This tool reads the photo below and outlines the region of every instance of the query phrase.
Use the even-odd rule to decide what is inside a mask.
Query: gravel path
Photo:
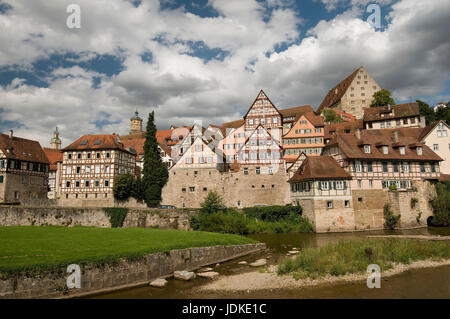
[[[278,276],[276,273],[276,266],[270,266],[266,272],[261,272],[257,271],[224,277],[197,288],[201,291],[247,291],[269,289],[298,288],[304,287],[338,283],[347,282],[355,282],[367,280],[367,274],[353,274],[336,277],[328,275],[317,279],[305,279],[295,280],[292,276],[288,275]],[[438,262],[429,260],[414,262],[408,265],[401,264],[397,264],[391,269],[381,273],[381,279],[392,276],[411,269],[435,267],[446,265],[450,265],[450,259]]]

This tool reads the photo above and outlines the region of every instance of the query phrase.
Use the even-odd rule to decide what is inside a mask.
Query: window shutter
[[[361,161],[361,171],[364,172],[364,163],[365,162]]]
[[[356,161],[353,161],[353,171],[356,172]]]

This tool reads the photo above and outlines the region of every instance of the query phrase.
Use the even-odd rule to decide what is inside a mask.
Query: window
[[[96,158],[99,159],[100,158],[100,154],[98,151],[96,154]]]
[[[72,159],[72,154],[68,154],[68,159]]]
[[[328,181],[321,181],[319,185],[321,190],[327,190],[329,189],[329,185]]]
[[[382,162],[382,169],[384,173],[388,172],[388,163],[386,162]]]
[[[439,151],[439,144],[433,144],[433,150],[435,151]]]
[[[322,132],[321,131],[321,128],[319,127],[320,128],[315,128],[315,132],[318,133]]]
[[[109,165],[105,165],[105,173],[110,173],[110,166]]]
[[[203,187],[203,191],[206,192],[207,191],[207,187]]]
[[[80,159],[81,159],[82,155],[81,157],[81,153],[77,153],[77,158]]]
[[[410,169],[409,171],[409,163],[407,162],[402,162],[402,172],[405,173],[409,173]]]
[[[354,170],[356,172],[363,172],[363,168],[362,163],[361,161],[355,161],[355,165]]]
[[[105,180],[104,182],[104,186],[107,187],[109,187],[109,180]]]
[[[373,180],[369,180],[369,188],[373,188]]]
[[[260,174],[260,167],[256,167],[256,174]]]
[[[248,122],[249,125],[253,125],[254,123],[253,119],[249,119]]]
[[[401,123],[400,119],[397,119],[396,122],[396,126],[400,126],[401,124]]]
[[[91,153],[87,153],[87,159],[90,159],[91,157]]]
[[[398,148],[400,149],[399,150],[401,155],[405,155],[405,147],[403,146]]]
[[[71,184],[70,181],[66,181],[66,188],[70,188]]]
[[[0,183],[3,183],[4,178],[1,174],[0,177]]]
[[[90,182],[89,181],[85,181],[85,187],[89,187],[90,186]]]
[[[248,167],[244,167],[244,169],[243,170],[245,175],[248,175]]]
[[[190,186],[189,189],[190,192],[194,192],[195,190],[195,186]]]
[[[371,145],[364,145],[364,153],[369,154],[370,154],[371,151],[370,146]]]
[[[66,174],[71,174],[71,169],[72,167],[71,166],[67,166],[66,169]]]
[[[382,146],[382,150],[383,154],[388,154],[388,146]]]
[[[81,168],[82,167],[78,166],[76,168],[76,174],[80,174],[81,170]]]
[[[411,119],[410,117],[410,122],[411,124],[415,124],[415,119],[413,116]]]
[[[99,180],[95,180],[95,184],[94,182],[95,187],[99,187],[100,183],[100,181]]]
[[[383,122],[380,123],[380,128],[385,128],[385,123]]]
[[[98,174],[100,173],[100,165],[96,165],[95,168],[95,173]]]
[[[186,192],[186,188],[182,188],[182,192]]]
[[[106,158],[110,158],[110,153],[108,151],[106,154]]]
[[[430,163],[430,168],[432,173],[435,173],[436,172],[436,168],[434,163]]]
[[[348,208],[350,207],[350,201],[349,200],[345,200],[344,203],[345,207]]]
[[[426,172],[425,168],[425,164],[424,163],[420,163],[420,171],[421,173],[425,173]]]
[[[422,147],[418,146],[420,147],[417,147],[416,152],[417,150],[417,155],[422,155],[423,154],[423,150]]]
[[[327,208],[329,209],[333,208],[333,204],[332,201],[328,201],[327,204]]]
[[[86,174],[90,174],[90,166],[86,166],[85,171]]]
[[[79,188],[80,186],[80,181],[76,181],[75,187]]]
[[[406,124],[404,125],[408,124],[408,119],[406,118],[403,119],[403,124]]]
[[[372,162],[368,161],[370,162],[367,162],[367,172],[373,172]]]
[[[278,118],[274,117],[273,119],[272,117],[272,122],[274,123],[278,123]]]
[[[336,180],[335,185],[336,190],[343,190],[345,187],[345,181],[337,181]]]
[[[397,162],[393,162],[393,171],[395,172],[399,172],[398,162],[397,164]]]

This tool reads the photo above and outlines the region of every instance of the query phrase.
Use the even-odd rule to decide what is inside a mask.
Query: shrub
[[[204,201],[200,204],[201,206],[201,212],[204,213],[208,213],[208,214],[217,212],[226,209],[223,199],[217,191],[213,190],[214,191],[209,191]]]
[[[302,215],[302,206],[267,206],[265,207],[252,207],[244,208],[243,211],[246,216],[250,218],[257,218],[261,220],[266,221],[272,222],[281,220],[286,219],[294,219],[298,216]]]
[[[431,226],[441,226],[446,227],[450,226],[450,181],[445,182],[440,182],[435,185],[437,195],[431,202],[433,209],[433,213],[434,215],[432,219]]]
[[[384,205],[384,220],[385,218],[384,227],[387,229],[389,229],[394,230],[397,225],[399,221],[401,216],[399,215],[394,215],[390,207],[390,203],[389,205],[388,203]]]
[[[413,209],[415,208],[417,203],[418,203],[418,199],[414,197],[410,199],[412,200],[411,201],[410,205],[411,203],[411,208]]]
[[[131,196],[137,200],[139,202],[141,202],[145,200],[145,187],[141,178],[139,177],[133,181]]]
[[[398,190],[397,189],[397,188],[396,184],[393,184],[389,186],[389,190],[394,191]]]
[[[122,227],[128,212],[128,208],[112,207],[108,208],[104,208],[105,214],[109,217],[111,225],[111,227],[116,228]]]
[[[130,174],[120,174],[115,177],[114,181],[113,190],[114,198],[120,201],[124,201],[128,199],[131,195],[132,194],[133,182],[133,176]]]

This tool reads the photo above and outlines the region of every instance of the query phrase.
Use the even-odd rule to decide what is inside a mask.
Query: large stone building
[[[377,82],[370,75],[365,68],[361,66],[346,78],[331,89],[325,97],[318,108],[315,114],[321,114],[326,108],[337,109],[337,110],[352,114],[357,119],[362,119],[364,114],[364,109],[369,108],[373,100],[373,94],[381,89]]]
[[[38,200],[43,200],[47,199],[49,162],[39,143],[39,142],[14,136],[12,129],[9,135],[4,134],[0,134],[0,203],[26,203]]]
[[[118,135],[113,134],[111,135],[84,135],[68,146],[63,149],[63,158],[61,180],[62,184],[61,193],[61,199],[73,202],[74,199],[91,201],[100,200],[113,200],[113,186],[115,175],[128,173],[136,175],[136,151],[125,147]]]

